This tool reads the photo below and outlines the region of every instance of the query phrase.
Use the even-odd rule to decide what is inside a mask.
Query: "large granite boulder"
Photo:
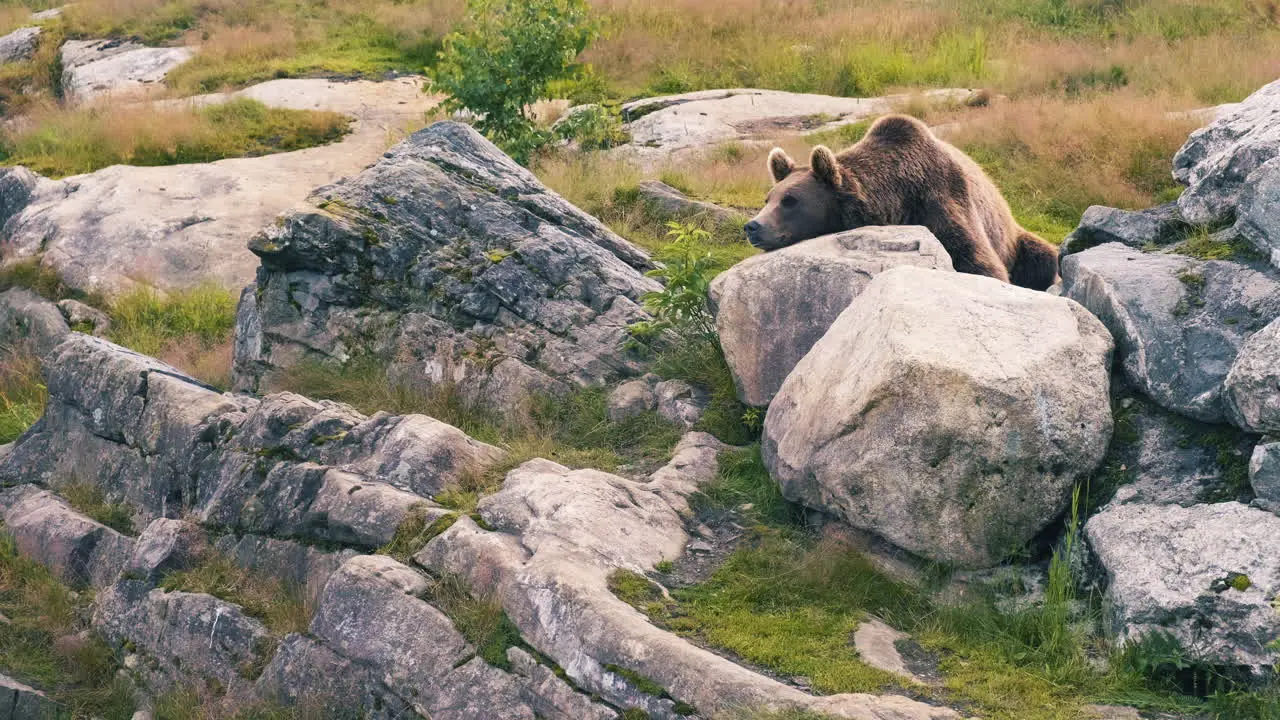
[[[1166,245],[1182,240],[1191,229],[1191,225],[1182,219],[1176,203],[1170,203],[1137,212],[1101,206],[1092,206],[1086,209],[1077,228],[1065,238],[1060,247],[1060,256],[1064,256],[1106,243],[1117,242],[1140,249],[1150,245]]]
[[[791,371],[849,304],[876,275],[899,264],[952,271],[951,257],[932,234],[921,226],[867,227],[816,238],[773,252],[751,257],[720,274],[711,284],[710,297],[725,358],[733,374],[739,398],[747,405],[768,406]]]
[[[192,48],[182,47],[155,48],[124,40],[106,39],[102,40],[70,40],[64,43],[60,53],[63,93],[69,100],[82,101],[106,95],[134,95],[160,86],[168,72],[193,57]]]
[[[1273,321],[1244,342],[1224,382],[1224,399],[1227,412],[1234,424],[1251,432],[1262,434],[1280,434],[1280,321]]]
[[[670,464],[640,482],[591,470],[572,470],[545,460],[532,460],[508,474],[501,490],[481,501],[478,511],[488,530],[464,516],[413,558],[434,573],[454,573],[466,579],[477,594],[498,599],[528,644],[557,664],[582,691],[594,693],[617,708],[642,710],[648,717],[674,720],[693,708],[699,717],[718,717],[748,708],[787,708],[869,720],[938,720],[958,718],[954,712],[895,695],[841,694],[817,698],[741,666],[658,627],[609,590],[609,575],[620,570],[642,573],[681,554],[690,540],[684,525],[691,512],[687,499],[715,475],[721,444],[703,433],[691,433],[681,441]],[[648,678],[647,687],[638,687],[627,675]]]
[[[1249,471],[1250,483],[1256,496],[1252,505],[1280,515],[1280,441],[1271,438],[1256,445],[1250,457]]]
[[[1108,395],[1112,339],[1100,322],[1074,301],[1007,285],[989,278],[901,266],[879,274],[842,314],[784,382],[765,417],[763,459],[787,498],[827,512],[922,557],[970,568],[993,566],[1057,519],[1068,504],[1072,487],[1095,469],[1104,456],[1113,429]]]
[[[1194,132],[1175,156],[1173,171],[1175,178],[1189,186],[1177,201],[1184,217],[1190,222],[1197,224],[1214,224],[1231,221],[1235,217],[1240,192],[1252,182],[1251,175],[1260,166],[1280,154],[1280,123],[1275,122],[1280,109],[1280,80],[1265,86],[1207,126]]]
[[[282,394],[261,399],[221,394],[159,362],[97,338],[72,332],[45,360],[49,402],[44,417],[0,459],[0,484],[53,484],[71,477],[100,486],[110,501],[130,503],[139,527],[157,518],[191,514],[204,523],[239,531],[372,549],[391,541],[398,525],[416,508],[433,519],[448,512],[429,501],[430,496],[500,459],[502,451],[469,438],[459,430],[424,416],[361,415],[345,405]]]
[[[438,100],[422,91],[421,78],[404,77],[384,82],[304,78],[273,80],[233,93],[177,99],[178,109],[247,98],[275,107],[339,112],[356,120],[340,142],[291,152],[194,164],[149,167],[118,165],[58,180],[39,179],[22,169],[0,169],[0,263],[37,260],[73,289],[116,296],[142,283],[167,291],[213,283],[237,291],[253,280],[259,262],[246,246],[249,239],[283,212],[302,202],[313,189],[362,170],[386,151],[387,131],[418,120]],[[23,173],[26,195],[10,195],[12,174]]]
[[[1168,410],[1205,422],[1222,423],[1229,419],[1223,396],[1224,382],[1245,340],[1280,315],[1280,284],[1260,272],[1227,261],[1202,261],[1178,255],[1144,253],[1114,242],[1071,255],[1062,261],[1063,295],[1079,302],[1100,318],[1114,336],[1125,376],[1134,387]]]
[[[1256,672],[1269,672],[1280,654],[1268,645],[1280,637],[1280,616],[1271,604],[1280,588],[1280,554],[1275,552],[1276,537],[1280,537],[1280,517],[1234,502],[1186,507],[1175,505],[1122,504],[1109,506],[1085,523],[1085,537],[1108,577],[1107,597],[1113,616],[1112,626],[1125,643],[1152,633],[1166,633],[1177,639],[1192,656],[1232,668],[1246,667]]]
[[[238,389],[269,386],[272,373],[300,362],[319,361],[340,364],[362,355],[387,364],[393,381],[424,389],[452,384],[467,400],[505,411],[517,407],[521,396],[562,391],[575,386],[599,386],[616,377],[640,374],[641,363],[622,349],[628,323],[648,317],[639,306],[643,295],[660,287],[643,273],[651,266],[645,254],[554,193],[467,125],[444,121],[411,136],[361,174],[315,192],[308,207],[283,216],[250,243],[262,262],[256,285],[243,292],[237,326],[235,369]]]

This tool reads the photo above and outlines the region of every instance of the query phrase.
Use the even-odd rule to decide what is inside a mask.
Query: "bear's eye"
[[[785,195],[781,201],[781,205],[786,208],[793,207],[798,203],[798,199],[791,195]]]

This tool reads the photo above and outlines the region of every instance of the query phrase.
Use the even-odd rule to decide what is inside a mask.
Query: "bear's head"
[[[765,207],[744,227],[747,238],[753,246],[769,252],[801,241],[851,228],[849,201],[856,195],[857,182],[839,163],[834,153],[827,147],[820,145],[812,150],[809,168],[798,168],[784,150],[775,147],[768,156],[768,169],[775,184],[768,194]]]

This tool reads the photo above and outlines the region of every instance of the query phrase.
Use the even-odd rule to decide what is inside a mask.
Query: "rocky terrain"
[[[192,689],[209,714],[277,706],[326,718],[832,718],[930,720],[998,715],[962,685],[963,665],[906,612],[861,599],[855,623],[825,629],[868,675],[867,692],[830,692],[775,653],[752,653],[697,625],[690,589],[715,587],[746,553],[779,541],[814,549],[833,564],[854,556],[884,592],[915,598],[919,614],[944,615],[949,597],[1000,587],[1000,607],[1064,608],[1060,625],[1087,624],[1087,592],[1103,612],[1098,639],[1116,650],[1077,658],[1084,667],[1105,667],[1157,642],[1178,648],[1178,669],[1237,693],[1266,692],[1280,658],[1280,274],[1280,125],[1280,81],[1266,86],[1189,137],[1171,171],[1187,188],[1175,203],[1140,211],[1093,206],[1061,247],[1061,283],[1045,294],[954,271],[943,245],[924,227],[870,227],[829,235],[739,262],[710,281],[705,303],[734,397],[663,367],[663,356],[634,343],[634,327],[657,322],[663,263],[557,193],[464,122],[438,121],[387,148],[388,135],[435,102],[414,79],[383,81],[274,80],[236,93],[277,107],[338,109],[357,122],[343,142],[299,152],[189,166],[112,168],[55,181],[18,167],[0,169],[0,246],[3,264],[35,259],[74,291],[115,295],[142,281],[172,290],[206,281],[242,288],[235,320],[233,386],[226,392],[105,338],[113,318],[87,304],[15,287],[0,293],[0,344],[38,356],[48,400],[40,419],[0,450],[0,527],[17,553],[93,603],[80,642],[101,641],[144,718],[172,693]],[[423,397],[452,396],[474,418],[526,423],[543,402],[601,398],[608,424],[650,420],[680,437],[656,464],[620,463],[598,470],[571,453],[526,453],[469,425],[417,413],[373,412],[284,390],[295,372],[370,373],[378,383]],[[832,129],[887,111],[895,102],[730,89],[641,100],[623,106],[632,144],[609,152],[646,159],[791,130]],[[76,103],[147,88],[191,51],[75,40],[63,46],[63,83]],[[712,434],[708,417],[727,404],[758,432],[758,461],[769,491],[722,500],[746,453]],[[0,673],[0,720],[57,716],[52,690]],[[653,181],[637,191],[666,216],[732,221],[734,213]],[[0,59],[23,55],[31,32],[0,38]],[[227,578],[268,578],[268,603]],[[1092,717],[1135,717],[1136,708],[1082,708]],[[669,328],[657,348],[693,343]],[[218,104],[223,96],[137,102]],[[790,526],[763,515],[769,502],[789,516]],[[812,567],[789,568],[800,586]],[[1014,590],[989,579],[1022,577]]]

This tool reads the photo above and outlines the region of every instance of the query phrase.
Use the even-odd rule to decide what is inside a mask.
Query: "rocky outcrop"
[[[236,338],[236,382],[238,389],[270,385],[272,373],[300,362],[344,363],[358,356],[386,363],[391,380],[422,389],[454,385],[466,400],[503,411],[517,409],[523,395],[558,392],[576,386],[600,386],[617,377],[640,374],[641,363],[622,349],[628,323],[648,317],[640,307],[642,295],[660,286],[642,273],[650,266],[646,255],[550,190],[468,126],[445,121],[413,135],[364,172],[313,194],[310,207],[287,214],[250,243],[262,263],[257,283],[242,295]]]
[[[75,586],[101,587],[110,584],[129,560],[134,550],[134,540],[119,533],[79,513],[54,494],[29,486],[19,486],[0,492],[0,515],[3,519],[5,532],[13,537],[19,551],[46,566],[65,583]]]
[[[711,303],[724,355],[734,377],[739,398],[748,405],[764,406],[770,403],[788,375],[856,296],[880,273],[899,264],[951,271],[951,258],[932,234],[921,226],[902,227],[866,227],[814,239],[744,260],[716,277],[710,288]]]
[[[1082,251],[1099,245],[1116,242],[1139,249],[1152,245],[1167,245],[1182,240],[1193,227],[1183,220],[1175,202],[1156,207],[1139,211],[1132,211],[1100,206],[1092,206],[1086,209],[1077,228],[1065,238],[1060,246],[1060,256]]]
[[[0,65],[17,62],[22,62],[31,59],[38,47],[40,34],[43,30],[39,27],[24,27],[13,31],[0,38]]]
[[[237,98],[251,98],[273,107],[331,110],[356,118],[351,132],[339,143],[292,152],[198,164],[155,167],[115,166],[61,180],[29,181],[34,190],[8,225],[0,227],[0,262],[7,263],[37,258],[73,289],[115,296],[141,283],[171,290],[211,283],[238,290],[253,280],[259,261],[246,247],[248,239],[283,212],[300,203],[311,190],[363,169],[386,151],[388,133],[419,119],[437,100],[422,91],[420,79],[404,78],[386,82],[297,79],[274,80],[231,94],[182,99],[179,106],[202,105]],[[12,212],[6,170],[0,170],[0,223]]]
[[[724,142],[770,139],[780,134],[828,129],[889,113],[910,99],[907,95],[866,98],[849,98],[756,89],[719,89],[640,99],[624,104],[621,109],[626,128],[633,140],[619,150],[646,158],[664,158],[675,152],[701,150]],[[962,102],[973,96],[972,91],[959,89],[925,91],[923,98],[943,102]]]
[[[193,51],[186,47],[154,48],[123,40],[108,39],[104,40],[68,40],[61,49],[62,85],[64,96],[75,101],[84,101],[104,96],[135,95],[160,86],[169,71],[193,57]]]
[[[971,568],[995,565],[1013,548],[1027,543],[1064,511],[1073,486],[1092,472],[1103,458],[1112,430],[1108,393],[1112,341],[1102,324],[1075,302],[1011,286],[988,278],[900,266],[878,275],[842,314],[785,381],[766,414],[762,447],[765,463],[787,498],[832,514],[921,557]]]
[[[0,168],[0,234],[0,239],[4,238],[7,234],[4,229],[9,220],[26,208],[32,198],[32,194],[39,182],[40,176],[23,166]]]
[[[676,188],[658,180],[648,180],[640,183],[638,189],[640,199],[657,214],[668,217],[681,219],[700,218],[709,220],[714,223],[720,225],[745,223],[746,218],[743,214],[706,201],[692,199]]]
[[[58,707],[47,695],[0,673],[0,720],[53,720],[57,715]]]
[[[684,528],[688,497],[715,474],[719,444],[706,435],[694,433],[682,440],[671,463],[643,482],[590,470],[572,470],[545,460],[529,461],[508,475],[501,491],[482,500],[478,512],[491,531],[464,517],[428,545],[414,560],[435,572],[453,572],[467,579],[475,592],[497,598],[529,644],[558,664],[576,685],[621,708],[640,708],[656,719],[678,716],[676,701],[693,706],[701,717],[742,708],[805,708],[839,717],[875,719],[957,718],[954,712],[895,696],[845,695],[814,697],[750,671],[656,627],[608,590],[608,576],[619,569],[642,573],[681,554],[689,538]],[[626,674],[642,676],[663,689],[668,697],[652,696],[630,682]]]
[[[1237,503],[1230,502],[1185,508],[1175,505],[1112,504],[1087,522],[1084,533],[1108,578],[1107,598],[1113,614],[1113,623],[1122,641],[1131,642],[1150,633],[1168,633],[1178,640],[1191,656],[1232,668],[1245,667],[1255,672],[1269,672],[1279,653],[1268,646],[1280,635],[1280,617],[1270,603],[1280,589],[1280,556],[1275,551],[1275,539],[1280,533],[1280,517]]]
[[[0,348],[11,349],[25,349],[41,357],[49,352],[67,336],[71,329],[57,306],[29,290],[21,288],[11,288],[0,293]]]
[[[1280,126],[1273,121],[1280,104],[1280,80],[1262,87],[1237,106],[1207,126],[1193,133],[1174,158],[1173,176],[1189,187],[1177,201],[1183,215],[1189,222],[1197,224],[1213,224],[1230,221],[1235,218],[1240,192],[1253,182],[1251,175],[1260,166],[1280,154]]]
[[[1224,382],[1245,340],[1280,315],[1280,284],[1263,274],[1232,262],[1195,260],[1184,256],[1143,253],[1114,242],[1065,257],[1062,263],[1063,295],[1081,303],[1101,319],[1115,337],[1118,354],[1128,382],[1157,403],[1176,413],[1206,422],[1221,423],[1229,419],[1223,396]]]
[[[417,506],[436,518],[447,511],[430,507],[429,496],[454,483],[470,468],[482,468],[502,453],[428,417],[379,414],[368,418],[341,404],[311,401],[289,393],[257,399],[219,394],[168,366],[96,338],[73,333],[45,360],[49,400],[45,416],[0,459],[0,484],[54,484],[74,478],[96,482],[112,502],[129,502],[139,526],[153,519],[191,513],[202,522],[244,532],[373,549],[390,541],[399,523]]]

